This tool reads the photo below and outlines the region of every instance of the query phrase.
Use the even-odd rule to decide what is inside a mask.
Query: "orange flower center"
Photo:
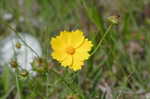
[[[75,48],[74,48],[70,46],[71,47],[67,47],[66,50],[66,52],[71,55],[73,55],[75,52]]]

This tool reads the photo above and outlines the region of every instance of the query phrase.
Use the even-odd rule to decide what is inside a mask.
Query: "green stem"
[[[16,81],[17,91],[18,99],[23,99],[21,97],[21,93],[19,84],[18,73],[16,71]]]
[[[66,80],[59,74],[56,70],[52,69],[52,73],[53,71],[57,76],[61,78],[61,79],[64,83],[65,85],[66,83],[66,87],[67,85],[69,89],[74,93],[76,93],[76,91],[71,87],[70,86]]]
[[[8,98],[13,90],[15,89],[15,86],[12,86],[8,92],[2,97],[2,99],[8,99]],[[0,98],[0,99],[1,99],[1,98]]]
[[[79,87],[74,83],[72,81],[72,85],[76,85],[74,86],[78,89],[76,91],[75,88],[70,85],[70,83],[67,83],[69,82],[65,80],[56,70],[52,69],[50,70],[55,73],[57,76],[61,78],[61,79],[64,83],[72,92],[76,94],[77,93],[79,93],[80,94],[80,98],[82,99],[86,99],[84,98],[84,94],[83,91],[79,88],[81,87]]]
[[[49,88],[47,87],[49,87],[49,83],[48,72],[46,74],[46,99],[50,99],[47,97],[49,97],[49,93],[47,92],[49,92]]]
[[[99,42],[96,48],[91,52],[91,56],[94,55],[97,50],[101,47],[102,43],[104,40],[106,36],[109,32],[111,29],[113,25],[114,24],[110,24],[108,28],[104,34],[102,38]]]

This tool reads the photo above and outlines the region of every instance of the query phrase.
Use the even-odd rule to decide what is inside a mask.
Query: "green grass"
[[[0,40],[2,40],[10,34],[10,28],[5,24],[11,25],[12,23],[17,25],[16,32],[25,32],[29,33],[37,38],[40,42],[43,49],[43,56],[45,60],[51,63],[54,66],[45,73],[39,73],[36,77],[31,77],[30,73],[27,77],[23,77],[17,73],[12,71],[10,67],[4,66],[2,74],[0,76],[0,99],[19,99],[19,94],[21,97],[21,99],[86,99],[141,99],[142,96],[146,99],[146,93],[149,93],[150,89],[150,45],[150,22],[149,24],[150,17],[146,16],[147,17],[142,18],[142,14],[146,5],[150,2],[147,0],[114,0],[118,3],[116,4],[104,2],[105,4],[98,2],[102,0],[0,0]],[[102,41],[97,51],[85,62],[85,66],[80,71],[76,72],[60,66],[50,55],[51,51],[50,44],[50,38],[56,35],[61,31],[66,30],[74,30],[76,29],[80,29],[84,31],[86,36],[92,41],[94,45],[93,49],[94,51],[100,41]],[[108,34],[104,38],[104,36],[110,24],[106,18],[110,16],[115,13],[121,15],[118,25],[113,25]],[[10,12],[13,16],[12,20],[7,21],[2,18],[5,12]],[[20,17],[24,17],[24,21],[22,22],[19,21]],[[69,98],[69,96],[75,96],[79,98]],[[22,5],[17,2],[19,1],[24,1]],[[105,88],[106,92],[102,91],[102,87]],[[136,43],[139,47],[137,48],[134,46]],[[141,89],[143,91],[138,93]],[[144,49],[141,52],[140,49]],[[149,9],[150,12],[150,6]]]

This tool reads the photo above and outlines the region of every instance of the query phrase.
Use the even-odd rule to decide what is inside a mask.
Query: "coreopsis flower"
[[[83,32],[79,30],[74,30],[76,31],[64,31],[59,33],[61,34],[57,36],[52,38],[50,44],[51,42],[52,51],[53,49],[52,56],[53,58],[60,62],[62,66],[67,67],[68,67],[73,70],[76,71],[81,69],[84,64],[84,61],[88,59],[90,55],[89,52],[91,49],[93,45],[91,41],[90,41],[86,38],[84,37]]]

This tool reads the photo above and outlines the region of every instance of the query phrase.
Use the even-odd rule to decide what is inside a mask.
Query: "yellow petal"
[[[79,59],[81,61],[87,60],[89,57],[90,56],[88,52],[81,50],[76,50],[76,52],[73,56],[77,59]]]
[[[67,55],[67,57],[65,57],[65,58],[61,63],[61,65],[65,67],[71,65],[72,65],[72,56],[71,55]]]
[[[64,60],[67,55],[67,54],[62,51],[53,51],[51,55],[52,55],[52,57],[58,61],[60,61]]]
[[[75,30],[77,31],[72,31],[70,34],[70,42],[71,46],[74,46],[75,48],[79,46],[84,40],[83,32],[79,30]]]
[[[81,52],[86,52],[84,51],[89,52],[93,46],[92,42],[87,39],[84,39],[83,43],[76,49]]]
[[[63,50],[64,50],[66,46],[64,42],[64,39],[60,36],[56,36],[58,37],[52,38],[50,44],[51,42],[51,46],[53,50],[60,50],[58,51]]]
[[[74,55],[73,58],[72,66],[69,67],[75,71],[80,70],[81,69],[83,65],[83,61],[82,61],[76,57]]]
[[[90,56],[88,52],[90,51],[93,45],[92,45],[91,41],[89,41],[86,39],[85,39],[81,46],[78,48],[77,48],[75,53],[74,56],[75,57],[78,59],[80,59],[82,61],[87,60],[89,57]]]
[[[64,32],[60,32],[60,37],[61,37],[63,42],[62,43],[66,44],[64,45],[69,45],[70,41],[69,43],[70,36],[70,32],[66,31],[62,31]]]

